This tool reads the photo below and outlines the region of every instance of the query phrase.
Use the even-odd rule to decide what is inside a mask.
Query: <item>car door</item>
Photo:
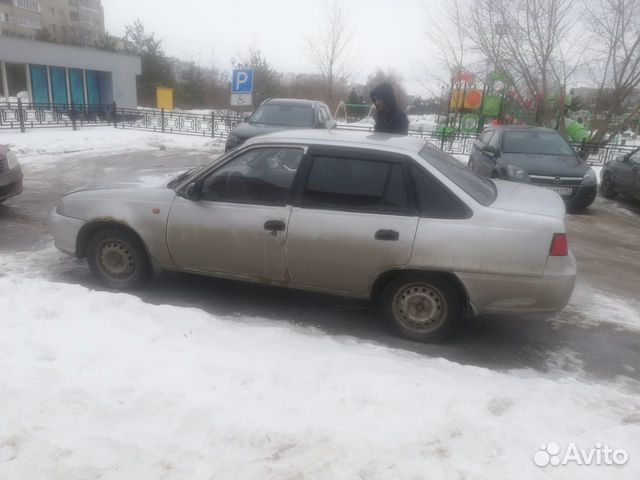
[[[169,250],[177,268],[184,270],[248,278],[273,283],[283,282],[287,279],[284,255],[285,233],[291,210],[290,193],[297,170],[304,153],[303,148],[277,147],[258,147],[241,152],[223,165],[196,178],[194,184],[201,192],[197,201],[177,196],[170,211],[167,228],[167,241]]]
[[[289,222],[286,245],[286,263],[293,286],[366,296],[371,283],[378,273],[389,268],[406,265],[410,258],[418,220],[411,196],[406,186],[406,166],[402,158],[391,155],[317,149],[305,159],[305,180],[301,181]]]
[[[483,176],[490,176],[490,175],[494,161],[490,159],[485,150],[492,138],[496,135],[493,129],[485,132],[481,135],[480,139],[475,142],[472,151],[472,164],[474,171]]]
[[[640,198],[640,151],[639,149],[629,157],[629,162],[633,172],[634,176],[634,182],[631,190],[629,194],[638,198]]]
[[[640,155],[637,153],[629,157],[626,157],[620,161],[616,160],[615,168],[613,174],[613,180],[615,188],[618,191],[625,194],[633,195],[634,186],[636,178],[637,171],[634,171],[634,167],[638,165],[638,160],[634,160],[634,158],[638,158]]]

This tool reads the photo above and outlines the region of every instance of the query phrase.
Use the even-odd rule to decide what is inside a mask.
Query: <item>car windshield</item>
[[[548,155],[574,155],[574,152],[570,146],[558,133],[552,132],[522,131],[509,131],[504,133],[504,137],[502,147],[502,151],[506,153]]]
[[[468,168],[454,157],[438,149],[434,146],[427,143],[420,153],[421,157],[427,161],[452,181],[469,195],[481,204],[487,206],[494,202],[497,195],[497,191],[494,183],[487,179],[481,178],[472,170]]]
[[[259,107],[253,115],[249,118],[249,123],[254,124],[260,124],[295,127],[313,127],[313,110],[311,106],[289,105],[266,104]]]

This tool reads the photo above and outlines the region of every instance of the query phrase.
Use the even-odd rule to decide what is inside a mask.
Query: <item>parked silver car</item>
[[[421,341],[441,339],[450,333],[464,313],[500,312],[505,313],[555,312],[565,307],[572,293],[576,274],[575,258],[568,248],[564,221],[565,205],[557,193],[523,184],[481,178],[448,154],[417,138],[358,132],[311,130],[293,130],[250,139],[245,145],[200,168],[184,172],[169,180],[165,172],[152,179],[148,174],[85,187],[64,196],[51,216],[56,246],[63,252],[87,259],[92,272],[111,288],[129,289],[141,286],[155,271],[174,270],[368,299],[379,301],[389,325],[404,337]]]

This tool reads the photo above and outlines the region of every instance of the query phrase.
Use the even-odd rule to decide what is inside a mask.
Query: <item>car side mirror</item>
[[[250,114],[246,115],[242,118],[242,121],[243,123],[248,121],[251,116]]]
[[[626,155],[621,155],[615,158],[617,162],[621,162],[623,163],[627,160],[628,156]]]
[[[191,201],[199,201],[202,197],[202,186],[200,182],[193,182],[188,184],[184,191],[185,198]]]
[[[488,146],[486,146],[482,148],[482,150],[485,155],[491,159],[495,159],[498,155],[497,151],[492,147]]]
[[[324,124],[325,128],[330,129],[336,128],[337,126],[337,121],[335,120],[331,120],[324,122]]]

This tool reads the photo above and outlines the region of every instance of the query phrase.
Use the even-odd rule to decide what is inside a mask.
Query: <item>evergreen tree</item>
[[[362,103],[362,100],[361,96],[357,95],[355,88],[352,88],[347,102],[349,104],[358,104]]]
[[[126,45],[126,49],[129,53],[141,56],[142,73],[138,80],[138,100],[141,105],[146,106],[155,106],[156,102],[156,87],[174,87],[174,81],[171,66],[161,47],[161,40],[155,38],[155,33],[147,34],[143,25],[138,19],[134,24],[126,27],[126,34],[124,38]]]
[[[191,62],[181,82],[177,85],[176,92],[176,102],[182,108],[202,108],[208,106],[206,99],[208,87],[204,70],[193,62]]]

